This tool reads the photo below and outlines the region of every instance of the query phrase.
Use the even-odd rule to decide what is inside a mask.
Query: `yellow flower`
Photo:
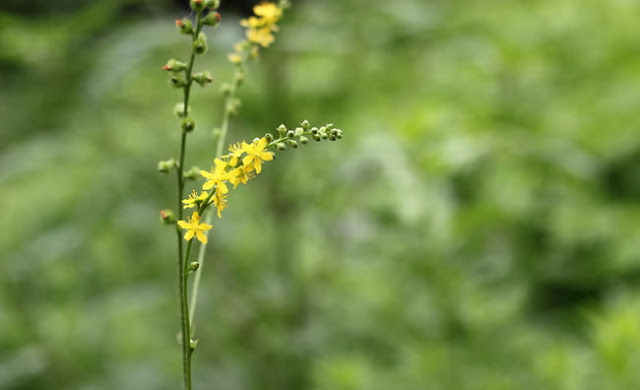
[[[254,16],[252,16],[247,19],[241,19],[240,24],[244,27],[253,28],[257,28],[261,27],[265,24],[265,20],[261,18],[257,18]]]
[[[206,200],[209,195],[209,193],[205,191],[201,191],[199,196],[198,196],[194,189],[187,199],[182,200],[183,206],[184,209],[191,208],[199,206]]]
[[[227,201],[227,195],[216,192],[213,198],[213,202],[215,206],[217,209],[217,214],[218,218],[221,218],[221,211],[228,206]]]
[[[278,26],[276,24],[282,16],[282,9],[273,3],[265,3],[267,2],[256,5],[253,10],[256,16],[252,16],[247,19],[241,20],[240,24],[247,28],[246,35],[249,41],[253,43],[258,44],[263,47],[269,46],[274,40],[273,32],[278,30]]]
[[[228,156],[230,157],[229,164],[230,167],[235,167],[237,164],[239,159],[245,151],[243,144],[242,144],[238,142],[238,143],[231,145],[230,145],[228,149],[230,153]]]
[[[246,154],[242,161],[243,165],[248,166],[250,170],[255,170],[259,174],[262,168],[262,161],[269,161],[273,160],[273,155],[270,151],[265,151],[267,144],[266,138],[261,138],[261,139],[249,145],[243,142],[243,146]]]
[[[228,164],[222,160],[216,158],[214,161],[216,167],[211,169],[211,171],[209,172],[203,170],[199,173],[207,180],[202,187],[205,191],[215,187],[217,187],[216,192],[220,192],[224,194],[228,192],[228,188],[225,182],[230,177],[226,171]]]
[[[272,43],[273,43],[275,39],[273,35],[269,26],[264,27],[257,29],[251,29],[247,30],[246,35],[250,42],[256,43],[264,47],[268,47]]]
[[[272,3],[267,3],[265,2],[254,6],[253,10],[256,15],[261,17],[265,20],[267,24],[275,24],[279,20],[282,15],[282,9],[277,6],[276,4]]]
[[[229,182],[233,184],[235,189],[240,183],[245,184],[254,177],[253,172],[253,166],[244,165],[237,168],[231,171],[230,170],[230,175]]]
[[[242,56],[239,54],[235,53],[231,53],[227,55],[227,58],[232,64],[237,65],[241,63],[242,61]]]
[[[181,220],[177,222],[178,226],[186,231],[184,238],[185,240],[189,241],[195,236],[201,243],[206,244],[207,242],[207,238],[203,232],[210,230],[212,226],[200,221],[200,217],[198,212],[194,212],[188,222]]]

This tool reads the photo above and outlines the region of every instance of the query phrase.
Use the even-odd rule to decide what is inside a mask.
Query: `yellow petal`
[[[204,244],[208,243],[207,242],[207,238],[206,235],[199,231],[197,231],[196,236],[199,241]]]
[[[177,222],[178,226],[183,229],[188,229],[190,228],[190,224],[185,221],[181,220]]]
[[[192,239],[194,235],[195,231],[193,230],[189,230],[185,233],[184,238],[184,239],[188,241]]]

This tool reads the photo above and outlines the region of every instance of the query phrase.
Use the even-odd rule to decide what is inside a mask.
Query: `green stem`
[[[191,249],[192,241],[187,244],[186,254],[183,258],[183,245],[180,228],[176,228],[178,240],[178,284],[180,308],[181,331],[182,335],[183,373],[183,382],[185,390],[192,390],[191,368],[190,327],[188,307],[188,273],[184,271],[188,264],[188,257]],[[177,201],[178,219],[182,221],[183,215],[183,211],[181,200],[183,199],[185,182],[184,177],[184,167],[187,133],[183,132],[181,138],[179,164],[177,168],[177,177],[178,197]],[[186,75],[186,84],[184,88],[184,116],[187,116],[191,88],[193,81],[191,76],[195,60],[196,54],[192,47],[188,66],[185,71]],[[201,29],[201,17],[202,13],[198,12],[196,19],[196,30],[192,36],[192,42],[196,39]]]
[[[224,104],[224,111],[219,135],[216,144],[216,150],[215,157],[218,158],[222,155],[231,115],[230,105],[233,100],[240,85],[240,78],[236,76],[230,92],[226,98]],[[197,262],[199,263],[199,268],[195,272],[194,280],[191,291],[191,296],[189,318],[191,325],[191,332],[195,334],[194,320],[200,282],[206,251],[206,245],[201,245],[199,250]],[[205,223],[210,224],[213,217],[214,211],[210,209],[206,214],[205,218]],[[249,57],[245,57],[238,69],[244,69]],[[203,233],[208,237],[209,231]],[[209,205],[206,201],[204,204]]]

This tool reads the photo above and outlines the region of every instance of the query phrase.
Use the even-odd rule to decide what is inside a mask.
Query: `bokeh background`
[[[198,348],[194,366],[196,389],[364,389],[640,389],[640,87],[640,2],[629,0],[449,1],[294,0],[274,45],[251,68],[240,94],[244,107],[232,124],[229,142],[260,136],[282,123],[293,126],[305,118],[316,124],[335,122],[346,138],[284,152],[255,180],[233,192],[223,219],[215,221],[197,313]],[[169,57],[186,58],[187,40],[175,32],[173,20],[189,14],[184,1],[154,0],[3,0],[0,11],[0,389],[179,389],[181,351],[176,340],[178,321],[174,232],[158,223],[158,210],[174,206],[174,178],[157,174],[156,162],[176,155],[180,130],[171,109],[181,98],[160,68]],[[213,153],[211,130],[221,119],[220,83],[231,79],[232,68],[223,57],[243,34],[237,23],[255,2],[224,4],[222,26],[210,35],[211,49],[195,66],[214,73],[214,87],[195,89],[193,111],[199,127],[190,139],[188,163],[207,167]]]

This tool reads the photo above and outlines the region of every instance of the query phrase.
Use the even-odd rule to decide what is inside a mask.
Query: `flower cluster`
[[[247,38],[250,42],[258,44],[263,47],[267,47],[274,41],[274,37],[272,33],[278,30],[277,22],[278,22],[282,15],[282,9],[273,3],[262,3],[255,6],[253,9],[255,15],[241,21],[241,25],[247,28],[246,34]]]
[[[245,184],[256,175],[261,173],[263,164],[274,159],[274,154],[267,149],[272,146],[281,151],[290,148],[297,148],[299,144],[306,145],[311,137],[316,141],[327,140],[335,141],[342,138],[343,132],[332,124],[319,127],[312,127],[309,122],[305,120],[295,129],[290,130],[281,124],[276,130],[279,137],[275,139],[274,134],[268,133],[263,137],[254,139],[252,143],[239,142],[230,146],[227,154],[215,159],[214,164],[209,171],[201,170],[200,174],[205,180],[199,193],[193,190],[187,199],[182,200],[183,208],[196,208],[189,221],[178,221],[178,226],[186,230],[185,240],[191,240],[194,236],[200,241],[206,244],[206,235],[198,234],[211,228],[208,224],[200,222],[200,215],[209,205],[213,205],[217,210],[217,216],[221,218],[221,213],[227,206],[227,199],[231,184],[235,188],[241,184]]]
[[[240,42],[234,46],[234,53],[228,54],[228,59],[234,64],[238,65],[242,63],[247,49],[250,49],[250,53],[253,57],[257,56],[259,47],[267,48],[275,39],[273,33],[279,30],[277,24],[283,13],[283,7],[274,3],[264,2],[254,6],[253,10],[255,15],[240,21],[240,25],[247,28],[246,33],[246,40]]]
[[[189,222],[183,221],[178,222],[180,227],[187,230],[184,240],[190,240],[195,236],[201,243],[206,243],[206,236],[197,233],[210,229],[210,225],[199,222],[199,213],[212,203],[217,210],[217,215],[221,219],[221,213],[227,206],[227,200],[229,189],[228,182],[235,188],[240,184],[245,184],[262,171],[262,163],[273,160],[274,156],[272,152],[267,151],[268,142],[266,138],[256,139],[250,144],[245,142],[237,143],[229,147],[229,153],[214,160],[214,166],[209,171],[201,170],[200,174],[205,180],[200,193],[192,192],[187,199],[182,200],[183,208],[199,208],[193,214]]]

